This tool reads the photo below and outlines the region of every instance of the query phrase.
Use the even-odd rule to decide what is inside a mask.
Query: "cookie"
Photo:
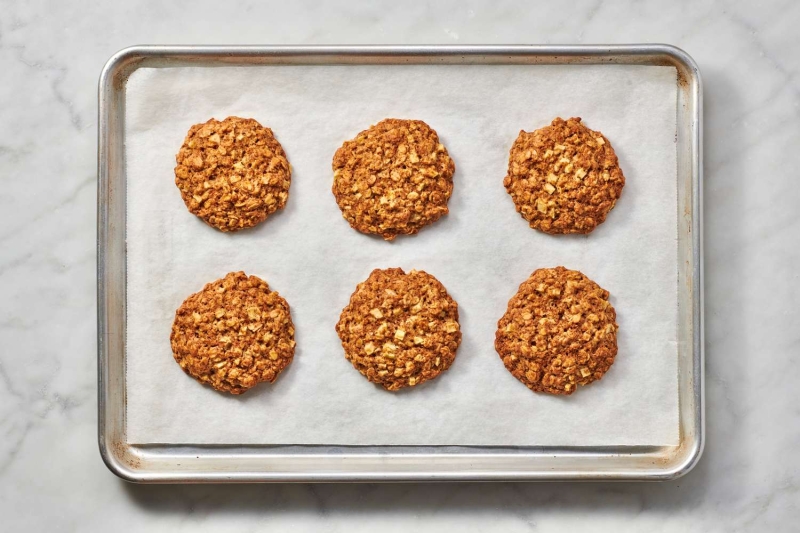
[[[234,231],[255,226],[277,210],[282,209],[287,201],[291,179],[291,168],[281,145],[274,136],[271,129],[261,126],[256,120],[233,117],[229,117],[220,122],[214,119],[191,127],[176,157],[175,182],[188,209],[208,224],[224,232]]]
[[[371,381],[390,391],[417,385],[435,378],[450,367],[454,360],[461,340],[457,303],[449,296],[444,286],[433,276],[423,271],[412,270],[407,274],[400,268],[390,268],[385,270],[375,269],[366,280],[358,285],[336,326],[346,357],[361,374]]]
[[[363,233],[380,235],[386,240],[393,240],[398,234],[411,235],[448,213],[447,205],[453,189],[454,163],[435,131],[424,122],[417,120],[386,119],[358,134],[355,139],[347,141],[336,151],[332,164],[334,176],[332,191],[344,217],[353,228]]]
[[[568,395],[574,393],[578,385],[585,385],[602,378],[614,362],[617,351],[617,334],[616,313],[609,301],[610,294],[580,272],[560,267],[538,269],[524,282],[509,302],[507,311],[498,323],[495,341],[495,347],[505,366],[514,376],[533,391]]]
[[[170,338],[174,359],[187,374],[219,391],[241,394],[263,381],[274,382],[278,376],[292,361],[295,349],[294,330],[289,305],[277,292],[271,291],[267,283],[256,276],[248,276],[243,272],[231,272],[223,278],[207,284],[201,291],[188,297],[177,310]]]
[[[591,130],[582,124],[580,118],[571,118],[566,121],[557,117],[550,125],[530,133],[522,130],[510,150],[508,170],[503,184],[513,200],[517,210],[531,227],[550,234],[588,234],[603,222],[621,195],[625,180],[612,144],[599,132]]]

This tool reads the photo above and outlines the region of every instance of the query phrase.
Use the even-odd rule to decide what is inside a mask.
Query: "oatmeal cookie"
[[[616,155],[609,141],[599,132],[591,130],[583,125],[580,118],[571,118],[566,121],[557,117],[550,125],[530,133],[522,130],[510,150],[508,170],[503,184],[513,199],[517,211],[529,222],[531,227],[550,234],[588,234],[603,222],[621,195],[625,180]]]
[[[560,267],[538,269],[524,282],[509,302],[507,311],[498,323],[495,342],[495,347],[507,369],[532,391],[571,395],[579,385],[585,385],[602,378],[613,363],[617,352],[617,333],[616,314],[608,299],[610,294],[580,272]]]
[[[435,378],[453,363],[461,338],[457,304],[448,294],[444,286],[434,277],[423,271],[411,270],[407,275],[400,267],[382,270],[376,269],[359,285],[342,313],[336,328],[347,358],[359,372],[372,382],[380,385],[390,391],[416,385]]]
[[[256,120],[233,117],[229,117],[220,122],[212,118],[204,124],[197,124],[191,127],[176,157],[175,182],[189,211],[198,216],[208,224],[224,232],[249,228],[265,220],[268,216],[284,206],[287,201],[291,178],[291,168],[283,149],[269,128],[261,126]]]
[[[256,276],[248,276],[243,272],[231,272],[223,278],[208,284],[199,292],[188,297],[176,312],[170,339],[174,358],[187,374],[219,391],[241,394],[262,381],[274,382],[282,370],[291,363],[295,351],[294,331],[289,305],[277,292],[271,291],[267,283]]]
[[[346,142],[336,151],[332,165],[334,174],[333,193],[344,217],[354,229],[364,233],[381,235],[385,240],[392,240],[399,234],[416,234],[423,227],[434,222],[449,212],[447,204],[452,192],[455,166],[446,149],[439,141],[438,134],[424,122],[417,120],[386,119],[358,134],[355,139]]]

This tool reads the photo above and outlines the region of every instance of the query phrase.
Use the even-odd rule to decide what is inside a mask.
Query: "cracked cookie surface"
[[[375,269],[364,282],[359,283],[348,304],[344,309],[336,326],[346,357],[360,373],[370,381],[392,391],[416,385],[435,378],[450,367],[454,360],[461,340],[457,303],[449,296],[444,286],[433,276],[423,271],[411,270],[407,275],[401,268]]]
[[[509,301],[507,311],[499,321],[494,345],[507,369],[532,391],[566,395],[574,393],[578,385],[586,385],[603,377],[613,363],[617,352],[617,335],[616,312],[608,300],[610,294],[579,271],[570,270],[560,267],[539,269],[520,285],[518,292]]]
[[[225,232],[252,227],[263,221],[271,214],[285,206],[288,196],[291,179],[291,168],[281,145],[274,136],[272,130],[262,126],[255,120],[236,117],[229,117],[222,121],[211,119],[205,123],[192,125],[176,157],[175,182],[188,209],[211,226]]]
[[[411,235],[448,213],[448,201],[452,193],[455,165],[435,131],[424,122],[417,120],[386,119],[358,134],[356,138],[345,142],[336,152],[332,164],[334,176],[332,191],[344,217],[353,228],[363,233],[380,235],[386,240],[392,240],[398,235]]]
[[[221,391],[239,395],[263,381],[274,382],[278,376],[292,361],[295,349],[294,332],[289,305],[277,292],[271,291],[267,283],[256,276],[248,276],[243,272],[231,272],[223,278],[207,284],[202,290],[188,297],[176,311],[170,339],[174,358],[184,371],[198,381]]]
[[[562,119],[557,117],[550,125],[531,132],[521,131],[510,151],[508,169],[503,185],[514,201],[516,209],[531,227],[550,234],[588,234],[603,222],[621,195],[625,180],[612,144],[599,132],[588,129],[579,118]]]

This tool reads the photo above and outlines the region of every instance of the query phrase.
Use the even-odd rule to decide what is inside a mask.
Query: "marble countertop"
[[[795,368],[800,362],[800,194],[796,174],[800,158],[800,2],[691,2],[587,1],[530,7],[521,2],[334,2],[226,2],[199,0],[184,4],[151,1],[99,2],[83,7],[53,0],[40,2],[4,1],[0,18],[0,290],[0,508],[4,530],[57,531],[214,531],[218,530],[365,531],[568,531],[797,531],[800,472],[800,395]],[[116,479],[100,461],[96,436],[96,307],[95,303],[96,85],[101,66],[115,51],[133,44],[178,44],[629,43],[664,42],[684,48],[699,63],[705,86],[705,252],[707,445],[699,465],[686,477],[669,483],[359,485],[137,486]]]

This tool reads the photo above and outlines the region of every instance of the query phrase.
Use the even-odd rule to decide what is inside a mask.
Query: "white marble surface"
[[[218,530],[367,531],[567,531],[798,531],[800,402],[797,367],[800,363],[800,192],[796,175],[800,160],[800,2],[643,2],[559,2],[535,8],[512,2],[342,2],[319,5],[313,2],[227,2],[200,0],[188,3],[134,2],[0,2],[0,243],[0,529],[39,531],[214,531]],[[620,43],[665,41],[686,49],[699,63],[705,82],[705,197],[707,385],[708,440],[704,457],[692,473],[676,482],[656,484],[579,484],[188,486],[134,486],[116,479],[103,466],[96,446],[95,227],[96,82],[102,64],[113,52],[135,43]]]

